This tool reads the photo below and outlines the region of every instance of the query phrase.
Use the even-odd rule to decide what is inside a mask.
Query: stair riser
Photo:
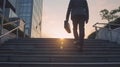
[[[69,63],[67,62],[72,63],[70,62],[75,63],[87,62],[85,63],[92,62],[120,62],[120,57],[4,57],[0,57],[1,58],[0,61],[1,62],[58,62]]]
[[[85,63],[87,64],[0,64],[0,67],[120,67],[120,64],[89,64]]]
[[[1,52],[0,54],[7,55],[7,54],[14,55],[46,55],[51,54],[49,55],[53,54],[52,55],[58,54],[56,55],[63,55],[61,54],[65,55],[63,54],[67,55],[65,54],[70,55],[120,55],[120,52],[85,52],[81,53],[75,52]]]
[[[16,39],[7,41],[6,43],[2,45],[2,48],[0,48],[0,67],[9,67],[29,67],[59,67],[63,66],[64,67],[114,67],[120,67],[120,63],[114,63],[115,62],[120,62],[120,45],[118,45],[115,43],[111,43],[107,41],[99,40],[85,40],[84,46],[83,47],[83,51],[81,51],[74,45],[73,44],[73,39],[68,39],[64,40],[64,41],[57,38],[52,39],[50,38],[43,38],[41,39]],[[19,62],[24,62],[22,63],[17,63]],[[108,64],[104,64],[107,62],[108,62]],[[69,64],[64,64],[67,63]],[[114,64],[112,64],[113,62]],[[4,63],[5,62],[7,63]],[[31,63],[32,62],[34,63]]]

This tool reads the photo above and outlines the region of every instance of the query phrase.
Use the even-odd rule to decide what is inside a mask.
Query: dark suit
[[[84,41],[84,33],[85,35],[84,28],[85,22],[88,23],[89,18],[89,14],[88,5],[86,0],[70,0],[68,8],[66,17],[66,21],[68,21],[70,13],[71,15],[71,19],[73,22],[73,31],[75,39],[75,40],[80,41],[78,42],[82,45]],[[77,28],[79,24],[79,33],[78,35]]]

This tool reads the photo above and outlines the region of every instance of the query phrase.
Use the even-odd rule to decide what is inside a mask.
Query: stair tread
[[[84,65],[86,64],[95,66],[96,64],[99,65],[116,65],[120,65],[120,45],[119,45],[115,43],[102,40],[91,40],[85,39],[85,42],[83,46],[83,51],[79,51],[79,49],[74,45],[73,44],[74,39],[64,39],[64,41],[60,39],[56,38],[34,38],[30,39],[25,38],[27,39],[14,39],[10,40],[3,44],[0,48],[0,65],[8,64],[15,65],[19,64],[20,65],[28,65],[32,64],[34,65],[38,65],[38,66],[42,64],[45,65],[47,64],[48,66],[45,67],[48,67],[49,65],[53,64],[57,66],[58,65],[64,65],[71,67],[76,64],[76,67],[79,67],[79,65]],[[72,66],[69,66],[69,65],[73,65]],[[87,67],[87,65],[85,66]]]

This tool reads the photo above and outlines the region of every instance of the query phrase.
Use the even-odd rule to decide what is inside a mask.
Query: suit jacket
[[[71,13],[71,17],[73,17],[77,15],[84,16],[87,21],[89,18],[89,12],[88,5],[86,0],[70,0],[70,2],[68,8],[68,13]]]

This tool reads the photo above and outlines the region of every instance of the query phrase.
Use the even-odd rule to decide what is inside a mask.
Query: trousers
[[[75,40],[76,40],[80,42],[80,44],[83,44],[84,42],[85,31],[83,30],[85,30],[84,25],[85,27],[85,20],[84,16],[75,16],[71,17],[71,19],[73,23],[73,32]]]

